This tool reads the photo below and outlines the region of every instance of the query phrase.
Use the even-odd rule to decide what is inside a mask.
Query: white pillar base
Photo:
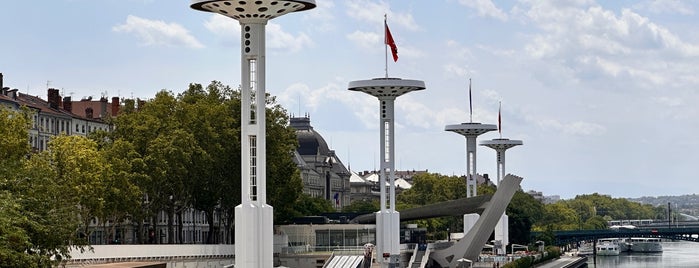
[[[242,204],[235,207],[235,267],[258,268],[266,268],[273,267],[273,207],[266,204],[261,205],[249,203],[250,204]]]
[[[474,213],[470,213],[472,214],[464,214],[463,217],[464,221],[463,219],[464,226],[463,224],[463,232],[465,236],[470,230],[471,230],[478,220],[480,216],[481,215]]]
[[[400,254],[400,238],[399,234],[400,228],[400,215],[398,211],[386,210],[382,211],[376,212],[376,230],[377,246],[376,257],[381,265],[381,267],[398,267]]]

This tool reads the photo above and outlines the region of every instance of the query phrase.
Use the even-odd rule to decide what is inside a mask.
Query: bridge
[[[650,228],[622,229],[585,230],[558,231],[554,231],[555,243],[557,245],[563,245],[583,241],[591,241],[603,238],[630,237],[648,237],[699,242],[699,226],[693,226],[689,225],[684,227],[667,227],[667,225],[662,227],[658,226],[654,226]],[[532,238],[535,238],[543,232],[532,232],[531,234]]]

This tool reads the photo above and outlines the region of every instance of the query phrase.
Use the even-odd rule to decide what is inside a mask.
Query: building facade
[[[326,141],[319,133],[315,131],[311,125],[309,116],[303,117],[294,117],[290,118],[290,125],[295,129],[299,146],[296,150],[294,160],[300,170],[301,176],[304,186],[304,194],[325,199],[331,201],[335,206],[338,211],[350,204],[351,199],[350,180],[351,174],[333,150],[329,148]]]

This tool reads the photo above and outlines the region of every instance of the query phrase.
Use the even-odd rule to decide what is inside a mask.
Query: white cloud
[[[266,42],[267,48],[274,49],[288,50],[293,52],[297,52],[305,47],[313,46],[313,42],[309,36],[304,33],[301,33],[296,36],[293,35],[284,31],[280,25],[271,21],[266,25],[265,29],[267,37]],[[224,44],[229,45],[238,44],[240,37],[240,24],[236,21],[221,15],[213,14],[204,24],[205,27],[220,38]]]
[[[685,42],[669,30],[628,9],[622,9],[618,15],[590,1],[537,1],[526,2],[530,5],[525,16],[542,31],[531,36],[524,50],[531,59],[546,62],[543,66],[565,70],[569,80],[598,81],[602,79],[615,79],[609,83],[617,88],[654,87],[668,83],[679,85],[689,85],[695,83],[692,73],[699,72],[699,66],[691,63],[699,59],[699,45]]]
[[[355,31],[346,35],[347,39],[351,41],[356,45],[365,48],[376,48],[379,43],[383,42],[383,36],[378,34],[374,32]]]
[[[334,14],[334,10],[336,10],[334,1],[330,0],[316,0],[316,7],[307,12],[303,12],[305,18],[313,22],[313,30],[322,32],[326,32],[334,30],[336,26],[334,22],[335,18]]]
[[[486,17],[491,17],[503,21],[507,21],[507,14],[495,6],[495,4],[490,0],[459,0],[460,4],[476,10],[479,16]]]
[[[689,1],[683,0],[647,0],[649,1],[644,1],[633,6],[636,9],[642,10],[654,13],[665,13],[687,15],[691,15],[695,14],[693,8],[686,3]]]
[[[473,71],[469,70],[466,68],[458,65],[454,63],[450,63],[443,66],[445,73],[454,75],[461,78],[467,78]]]
[[[606,133],[606,129],[604,126],[594,123],[579,121],[567,123],[562,123],[556,120],[550,119],[545,120],[538,120],[538,125],[546,130],[550,130],[570,135],[579,136],[601,136]]]
[[[204,24],[205,28],[219,37],[222,42],[227,45],[239,45],[240,39],[240,25],[237,21],[221,15],[213,14],[209,18]]]
[[[384,14],[386,14],[388,24],[393,30],[394,24],[413,31],[415,31],[422,29],[414,20],[411,12],[396,12],[391,10],[390,6],[387,2],[383,1],[354,0],[352,1],[346,1],[347,10],[346,12],[348,16],[357,20],[381,26],[382,31],[383,27]]]
[[[296,36],[286,32],[284,32],[280,25],[275,23],[269,22],[266,27],[266,31],[268,36],[267,44],[269,48],[283,49],[287,49],[293,52],[299,51],[305,47],[309,47],[313,45],[313,42],[309,36],[304,33],[301,33]]]
[[[116,32],[133,33],[141,40],[143,46],[183,46],[193,48],[202,48],[205,46],[190,34],[188,30],[176,23],[167,23],[163,21],[146,19],[131,15],[129,15],[124,24],[116,25],[111,29]]]

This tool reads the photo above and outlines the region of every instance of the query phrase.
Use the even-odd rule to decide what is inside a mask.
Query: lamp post
[[[255,268],[266,268],[273,267],[273,208],[266,203],[266,171],[265,90],[265,26],[269,20],[293,12],[311,9],[316,6],[314,0],[262,0],[250,1],[192,0],[191,7],[196,10],[220,14],[239,21],[241,28],[241,178],[241,204],[235,208],[235,251],[236,267]]]

